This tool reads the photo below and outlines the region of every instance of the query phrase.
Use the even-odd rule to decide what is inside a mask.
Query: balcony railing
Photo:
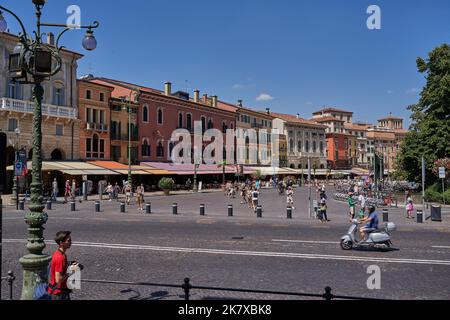
[[[86,130],[90,130],[104,132],[108,132],[108,126],[107,124],[95,123],[88,123],[90,122],[86,123]]]
[[[13,111],[17,112],[33,114],[34,110],[34,102],[30,101],[19,100],[7,98],[0,98],[0,110],[5,111]],[[73,119],[77,119],[77,110],[74,108],[68,107],[43,104],[42,107],[42,115],[46,116],[50,116],[60,118]]]
[[[128,141],[129,139],[127,134],[123,134],[119,135],[120,134],[116,134],[112,133],[110,138],[113,140]],[[138,141],[139,141],[138,135],[137,134],[133,134],[131,137],[131,141],[135,142]]]

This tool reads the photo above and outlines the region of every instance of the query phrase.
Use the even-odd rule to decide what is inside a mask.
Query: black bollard
[[[146,212],[147,214],[151,214],[151,203],[146,203],[145,208],[146,206]]]
[[[95,212],[100,212],[100,201],[95,201]]]
[[[173,203],[172,207],[172,211],[173,215],[177,215],[178,213],[178,207],[177,203]]]
[[[383,222],[389,222],[389,218],[388,209],[383,209],[382,212],[383,218]]]
[[[52,210],[52,203],[49,199],[46,203],[47,204],[46,209],[48,210]]]
[[[418,223],[423,223],[423,211],[421,210],[417,210],[416,217],[417,224]]]
[[[256,210],[257,212],[257,216],[258,218],[262,218],[262,206],[260,205],[258,205]]]
[[[76,211],[76,204],[73,200],[71,203],[70,201],[71,211]]]
[[[288,206],[290,207],[287,207],[287,219],[292,219],[292,207]]]
[[[233,216],[233,205],[228,205],[228,216],[231,217]]]
[[[120,204],[120,211],[121,213],[125,213],[125,204],[126,203],[122,202]]]
[[[205,204],[200,204],[200,214],[201,216],[205,216]]]
[[[22,199],[19,203],[19,210],[21,211],[25,210],[24,207],[24,202]]]

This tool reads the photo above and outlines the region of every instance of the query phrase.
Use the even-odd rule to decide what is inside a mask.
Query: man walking
[[[59,190],[58,189],[58,185],[57,180],[55,177],[54,180],[52,184],[52,196],[51,194],[52,201],[56,202],[57,200]]]

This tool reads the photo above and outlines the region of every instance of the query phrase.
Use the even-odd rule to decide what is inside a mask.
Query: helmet
[[[374,205],[368,205],[367,208],[369,212],[369,214],[374,212],[376,209]]]

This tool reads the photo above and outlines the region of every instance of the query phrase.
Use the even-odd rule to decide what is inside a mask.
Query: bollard
[[[416,217],[417,224],[418,223],[423,223],[423,211],[421,210],[417,210]]]
[[[260,205],[258,205],[256,210],[257,212],[257,216],[258,218],[262,218],[262,206]]]
[[[73,200],[71,203],[70,201],[71,211],[76,211],[76,204]]]
[[[151,214],[151,203],[146,203],[145,208],[146,206],[146,212],[147,214]]]
[[[24,207],[24,202],[22,199],[19,203],[19,210],[21,211],[25,210]]]
[[[331,301],[334,297],[332,293],[332,289],[330,287],[326,287],[325,290],[325,294],[323,294],[323,298],[327,301]]]
[[[8,271],[7,281],[9,288],[9,299],[12,300],[13,300],[13,285],[16,278],[13,272],[12,271]]]
[[[178,213],[178,207],[177,203],[173,203],[172,207],[172,211],[173,215],[177,215]]]
[[[100,212],[100,201],[95,201],[95,212]]]
[[[383,222],[389,222],[388,211],[388,209],[383,209],[382,212],[383,218]]]
[[[288,206],[290,207],[287,207],[287,219],[292,219],[292,207]]]
[[[46,209],[48,210],[52,210],[52,203],[49,199],[46,203],[47,204]]]
[[[231,217],[233,216],[233,205],[228,205],[228,216]]]
[[[205,216],[205,204],[200,204],[200,214],[201,216]]]
[[[125,204],[126,203],[122,202],[120,204],[120,211],[121,213],[125,213]]]
[[[182,286],[183,291],[184,289],[185,295],[185,301],[188,301],[190,297],[190,289],[193,287],[190,284],[190,280],[189,278],[185,278],[184,280],[184,284]]]

